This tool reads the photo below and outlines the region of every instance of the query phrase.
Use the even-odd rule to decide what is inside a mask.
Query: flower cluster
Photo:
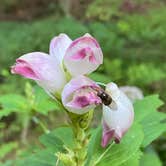
[[[50,45],[49,55],[45,53],[41,52],[34,52],[26,54],[20,57],[16,60],[16,64],[10,69],[12,73],[21,75],[27,78],[35,80],[39,86],[40,86],[51,96],[60,100],[66,109],[70,112],[77,114],[83,114],[89,111],[94,109],[98,105],[103,105],[103,116],[102,121],[103,125],[103,129],[102,146],[105,147],[112,138],[118,143],[122,137],[131,125],[133,121],[134,116],[133,107],[131,102],[123,92],[119,89],[115,83],[110,83],[106,86],[105,91],[94,81],[88,78],[87,75],[91,73],[97,69],[99,65],[103,63],[103,56],[102,51],[97,41],[91,35],[87,34],[73,41],[65,34],[61,34],[52,39]],[[111,98],[111,102],[108,104],[104,104],[103,100],[108,96]],[[105,96],[100,97],[99,92],[103,92]]]

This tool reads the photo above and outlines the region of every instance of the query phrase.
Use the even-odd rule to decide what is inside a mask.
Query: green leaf
[[[35,89],[35,97],[34,106],[34,110],[42,114],[47,115],[49,111],[53,111],[58,110],[60,109],[58,105],[54,99],[53,101],[47,93],[46,95],[46,92],[42,89],[40,87],[36,86]]]
[[[50,132],[49,134],[45,134],[43,135],[39,138],[41,143],[46,146],[46,147],[55,151],[59,150],[60,151],[64,150],[64,146],[69,147],[74,147],[74,141],[73,136],[72,129],[68,127],[62,127],[55,129],[56,130]]]
[[[91,133],[91,137],[89,142],[87,156],[87,160],[85,166],[90,166],[90,162],[93,162],[90,160],[95,160],[96,157],[97,159],[98,155],[99,157],[102,152],[103,154],[104,149],[102,149],[101,144],[101,136],[102,130],[101,126],[99,127],[98,128],[93,130]]]
[[[23,96],[15,94],[9,94],[1,96],[0,97],[0,104],[2,108],[2,110],[0,110],[0,119],[2,116],[6,116],[8,115],[12,112],[23,112],[27,111],[27,108],[28,104],[26,100]]]
[[[138,151],[134,154],[133,155],[131,158],[128,158],[130,159],[120,165],[121,166],[139,166],[139,161],[142,154],[142,153],[140,150]]]
[[[101,128],[95,130],[90,141],[88,152],[88,157],[86,165],[88,165],[90,166],[96,163],[97,165],[98,166],[107,166],[105,165],[117,166],[122,164],[127,161],[138,151],[143,139],[143,134],[141,126],[137,124],[134,124],[127,134],[125,135],[120,144],[113,144],[109,150],[102,148],[101,145]],[[100,160],[99,161],[100,156],[104,154],[105,153],[105,154],[102,159]],[[105,152],[107,150],[106,154]],[[91,156],[91,160],[90,158]]]
[[[71,128],[65,127],[60,127],[62,128],[58,128],[51,132],[47,134],[42,135],[39,139],[41,143],[45,146],[45,150],[41,150],[34,154],[28,157],[25,157],[23,160],[19,161],[16,162],[16,166],[25,166],[23,165],[30,166],[55,166],[57,161],[56,152],[64,152],[65,150],[64,146],[66,146],[70,147],[73,143],[73,139],[72,132]],[[59,161],[58,166],[62,166],[62,163],[60,162]]]
[[[162,166],[162,164],[158,156],[156,155],[158,154],[152,153],[146,153],[148,152],[144,153],[144,154],[141,158],[140,162],[140,166]]]
[[[26,166],[24,165],[29,166],[55,166],[56,162],[57,162],[57,158],[55,154],[51,152],[47,149],[48,150],[43,150],[26,158],[22,160],[18,161],[17,161],[15,165],[18,166]]]
[[[10,154],[10,152],[18,147],[18,144],[15,142],[9,142],[11,143],[7,143],[0,146],[0,159],[4,158],[9,152]]]
[[[13,166],[13,161],[11,160],[9,160],[4,163],[0,163],[0,166]]]
[[[143,141],[142,146],[145,147],[148,145],[154,140],[158,137],[165,131],[166,131],[166,125],[165,121],[166,119],[166,115],[165,113],[157,112],[158,111],[151,113],[151,114],[143,119],[141,125],[142,123],[144,134],[145,136]]]
[[[117,80],[121,79],[124,74],[121,72],[123,71],[122,66],[122,61],[119,59],[110,60],[107,58],[105,58],[104,63],[104,68],[106,73],[111,76],[111,79],[115,81],[116,80]]]
[[[42,144],[48,149],[52,150],[54,152],[61,151],[65,148],[63,148],[63,144],[62,140],[60,140],[52,131],[51,133],[45,134],[41,136],[40,137],[39,139]]]
[[[0,118],[7,116],[13,112],[16,112],[10,109],[0,109]]]
[[[60,127],[58,128],[53,131],[54,135],[55,135],[60,139],[62,140],[65,145],[67,145],[67,147],[71,147],[71,148],[75,147],[74,137],[72,129],[69,127]]]
[[[141,119],[142,121],[144,117],[149,116],[150,113],[155,112],[157,108],[161,106],[163,103],[159,98],[159,96],[157,95],[150,95],[152,96],[148,96],[141,100],[137,100],[134,104],[135,116],[135,121],[139,121],[140,123]]]
[[[111,82],[111,78],[108,76],[102,75],[104,74],[96,73],[92,73],[91,75],[90,73],[90,78],[97,82],[101,82],[102,80],[102,83],[108,84],[107,83]]]
[[[147,85],[155,81],[157,81],[165,78],[165,73],[162,69],[158,67],[153,64],[149,63],[140,63],[142,64],[138,64],[130,65],[126,72],[127,76],[126,75],[129,84],[140,85]],[[149,76],[149,72],[150,74],[152,76]]]
[[[102,166],[103,163],[107,163],[107,165],[117,166],[127,161],[138,151],[144,135],[143,134],[141,126],[137,124],[136,124],[132,126],[132,127],[126,135],[122,140],[120,144],[114,145],[107,153],[103,159],[98,165]]]
[[[155,139],[161,135],[165,130],[166,132],[166,123],[164,123],[164,121],[166,118],[166,114],[157,111],[157,108],[163,104],[163,102],[159,99],[158,95],[150,95],[152,96],[148,96],[141,100],[136,101],[134,104],[135,114],[135,121],[140,122],[141,126],[142,125],[145,137],[144,138],[142,145],[144,147],[148,145]]]

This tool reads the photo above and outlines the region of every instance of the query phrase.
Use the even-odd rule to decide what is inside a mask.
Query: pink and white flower
[[[64,71],[64,66],[67,70],[67,73],[70,73],[71,76],[76,76],[81,75],[88,74],[96,70],[98,66],[102,63],[103,57],[101,49],[97,41],[91,36],[87,34],[73,41],[65,34],[61,34],[55,37],[51,40],[49,53],[50,55],[40,52],[34,52],[26,54],[20,57],[16,61],[16,65],[12,66],[11,73],[18,74],[30,79],[34,80],[50,94],[53,95],[56,93],[61,93],[62,90],[67,81],[66,80],[66,74]]]
[[[102,51],[97,41],[88,34],[85,34],[84,36],[77,39],[71,43],[66,52],[64,58],[64,63],[67,69],[72,76],[76,76],[81,75],[88,74],[94,71],[98,68],[99,65],[103,63],[103,56]]]
[[[112,103],[108,106],[103,105],[103,128],[102,145],[103,147],[107,146],[107,145],[111,139],[114,139],[116,143],[119,143],[124,134],[126,133],[132,124],[134,119],[134,112],[132,103],[124,93],[119,89],[115,83],[109,83],[106,87],[106,91],[112,98]]]
[[[66,109],[70,112],[78,114],[83,114],[89,111],[94,109],[97,105],[102,104],[101,96],[98,93],[101,89],[95,82],[88,78],[84,76],[96,70],[103,61],[103,55],[100,47],[97,41],[91,36],[87,34],[73,41],[65,34],[61,34],[55,37],[51,40],[49,54],[41,52],[34,52],[26,54],[20,57],[16,60],[16,64],[10,69],[12,73],[21,75],[27,78],[34,80],[52,96],[61,97],[62,103]],[[116,84],[111,83],[106,86],[106,92],[112,99],[112,103],[108,106],[103,105],[103,129],[102,146],[105,147],[112,138],[118,143],[130,127],[133,122],[134,117],[134,113],[132,103],[122,91],[118,88]],[[69,77],[70,76],[70,81],[68,82]]]
[[[96,89],[95,91],[94,89],[99,87],[95,82],[84,76],[78,76],[74,78],[73,78],[70,82],[66,84],[63,90],[62,95],[62,102],[63,104],[69,112],[75,113],[78,114],[83,114],[89,111],[89,110],[93,110],[96,106],[97,105],[101,104],[101,100],[97,95]]]
[[[38,52],[31,52],[33,53],[26,54],[22,56],[16,60],[16,64],[11,68],[11,72],[15,74],[19,74],[27,78],[35,80],[39,85],[45,89],[48,93],[52,95],[57,92],[61,91],[66,82],[65,74],[63,70],[61,69],[60,65],[56,60],[55,58],[44,53]]]

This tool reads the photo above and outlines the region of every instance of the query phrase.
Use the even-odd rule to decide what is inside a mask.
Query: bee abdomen
[[[97,96],[99,96],[101,99],[104,105],[110,105],[112,101],[112,99],[108,94],[103,91],[98,91]]]

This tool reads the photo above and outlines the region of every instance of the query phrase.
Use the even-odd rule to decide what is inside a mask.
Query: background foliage
[[[50,1],[36,0],[30,1],[24,0],[24,3],[19,0],[2,0],[0,7],[0,105],[1,108],[0,113],[0,154],[1,162],[5,161],[6,165],[10,165],[15,157],[24,157],[32,151],[39,152],[41,145],[36,138],[44,132],[47,133],[49,128],[51,130],[60,125],[66,123],[66,117],[62,116],[58,103],[54,104],[52,100],[40,89],[31,84],[26,84],[25,79],[15,76],[11,76],[9,70],[16,58],[25,53],[33,51],[41,51],[48,52],[49,41],[52,37],[62,32],[67,33],[73,40],[87,32],[91,33],[99,42],[104,53],[104,63],[97,72],[90,76],[97,81],[101,80],[106,83],[111,80],[116,82],[120,85],[134,85],[140,87],[145,95],[155,93],[159,93],[162,100],[165,101],[166,79],[166,58],[165,54],[166,50],[166,20],[166,4],[164,0],[126,0],[122,1],[118,0],[105,0],[81,1],[71,0],[69,4],[67,0],[59,1],[48,0]],[[156,96],[151,96],[135,103],[136,113],[136,123],[133,128],[137,128],[138,132],[135,140],[135,146],[129,150],[131,154],[127,161],[120,165],[138,164],[139,159],[143,166],[154,164],[158,165],[165,164],[166,160],[165,147],[165,143],[166,135],[164,134],[165,128],[164,120],[165,116],[162,112],[165,112],[166,105],[160,106],[160,112],[154,112],[161,104]],[[55,163],[55,159],[50,151],[49,146],[52,147],[52,144],[49,145],[44,143],[45,138],[51,141],[52,135],[48,138],[41,137],[40,141],[47,147],[40,153],[36,153],[35,156],[41,156],[46,155],[50,157],[48,165]],[[122,161],[128,153],[122,143],[122,151],[116,153],[124,154],[120,155]],[[94,131],[96,139],[100,139],[100,128]],[[127,138],[134,134],[132,128],[125,140],[129,145],[130,141]],[[98,151],[88,153],[95,153],[94,157],[102,153],[100,148],[96,147]],[[163,134],[158,140],[151,144],[152,140]],[[115,152],[117,145],[112,145]],[[28,163],[27,158],[21,162]],[[31,158],[36,161],[36,157],[32,156]],[[107,161],[107,156],[102,161]],[[109,157],[114,154],[110,152]],[[95,146],[92,139],[92,146]],[[111,163],[115,162],[112,158]]]

